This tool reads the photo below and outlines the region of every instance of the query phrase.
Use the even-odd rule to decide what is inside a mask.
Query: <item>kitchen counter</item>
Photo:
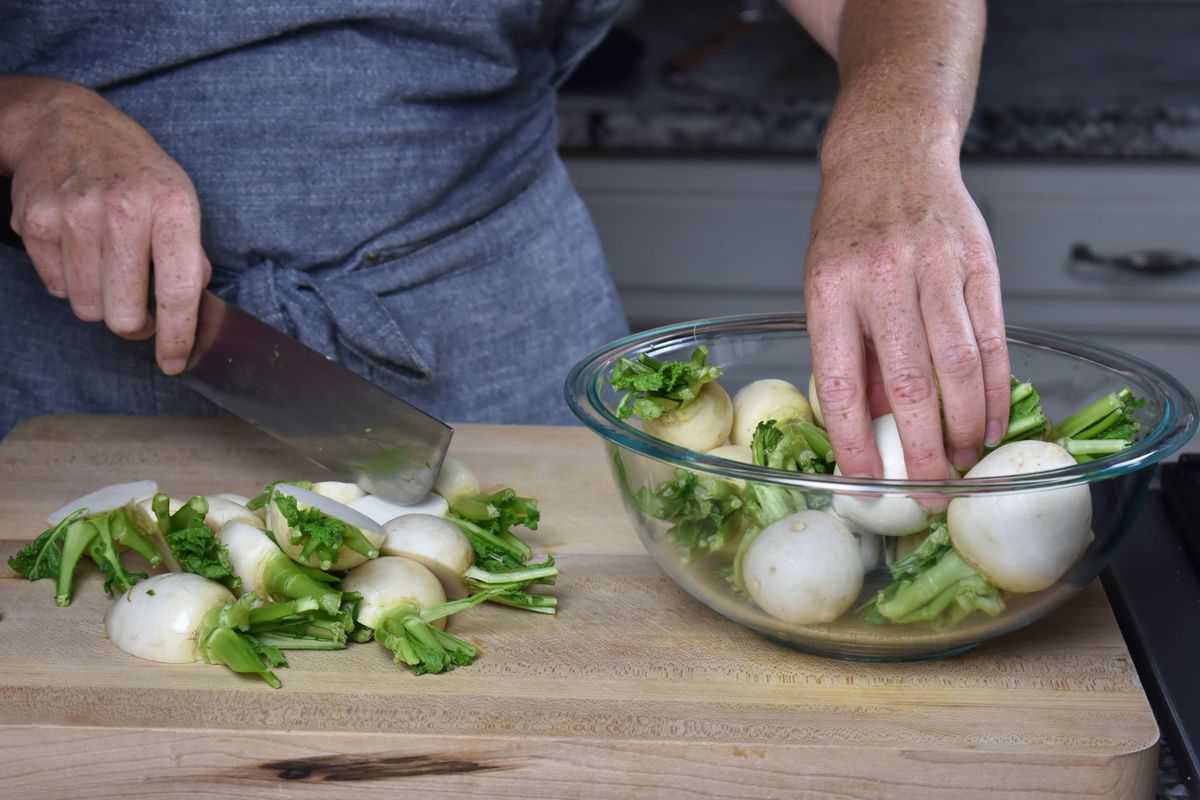
[[[737,27],[738,3],[727,0],[662,0],[645,4],[598,49],[561,94],[561,145],[569,154],[774,155],[813,156],[827,118],[837,81],[834,63],[793,20],[771,3],[752,4],[761,9],[761,21]],[[1044,4],[1016,0],[991,6],[976,112],[964,143],[964,156],[976,159],[1200,159],[1200,48],[1194,47],[1194,32],[1200,29],[1200,5],[1180,3],[1108,2],[1092,0]],[[669,79],[663,67],[708,40],[712,50]]]

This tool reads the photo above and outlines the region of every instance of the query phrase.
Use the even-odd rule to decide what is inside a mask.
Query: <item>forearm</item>
[[[957,159],[973,104],[986,22],[985,0],[845,0],[837,14],[833,4],[788,0],[789,7],[838,61],[840,89],[822,145],[821,160],[823,168],[833,168],[845,161],[862,159],[864,153],[901,147],[940,160]]]

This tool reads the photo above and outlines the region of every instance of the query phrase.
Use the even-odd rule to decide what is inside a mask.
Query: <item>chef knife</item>
[[[426,496],[435,483],[453,432],[447,425],[306,346],[206,291],[201,300],[195,347],[182,377],[188,386],[223,409],[247,421],[296,450],[315,463],[350,480],[368,492],[400,504],[414,504]]]

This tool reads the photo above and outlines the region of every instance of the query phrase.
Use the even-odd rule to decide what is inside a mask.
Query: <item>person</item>
[[[562,381],[568,365],[627,330],[593,227],[556,154],[555,89],[605,33],[621,0],[509,0],[448,4],[416,0],[219,3],[209,0],[129,5],[108,0],[0,4],[0,172],[11,176],[11,229],[20,238],[0,247],[0,436],[24,417],[53,412],[203,414],[215,411],[176,379],[192,349],[199,296],[205,287],[432,413],[454,421],[565,422]],[[841,85],[820,153],[822,183],[803,279],[818,393],[840,466],[849,475],[880,475],[869,419],[888,408],[895,412],[913,478],[944,478],[949,461],[962,469],[1004,430],[1009,378],[997,267],[986,226],[962,183],[957,156],[973,102],[985,22],[984,0],[785,0],[790,11],[838,62]]]

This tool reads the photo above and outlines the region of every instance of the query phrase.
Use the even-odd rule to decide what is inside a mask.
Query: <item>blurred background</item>
[[[1200,1],[1006,0],[991,3],[978,100],[963,154],[965,180],[989,224],[998,254],[1009,323],[1059,331],[1131,352],[1173,372],[1200,397]],[[774,0],[653,0],[628,3],[619,24],[561,91],[561,149],[600,232],[632,325],[641,328],[679,320],[743,312],[802,308],[802,266],[817,189],[816,150],[836,87],[836,66]]]

